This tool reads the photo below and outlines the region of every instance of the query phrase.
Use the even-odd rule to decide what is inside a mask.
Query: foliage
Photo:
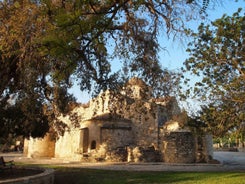
[[[215,137],[213,141],[214,143],[218,144],[222,147],[229,147],[238,148],[239,146],[243,146],[243,144],[245,136],[245,132],[244,130],[242,131],[231,131],[224,135],[219,137]]]
[[[194,117],[188,116],[187,121],[186,119],[186,124],[191,131],[194,135],[201,136],[205,134],[210,133],[210,131],[211,130],[207,129],[207,123],[204,121],[199,117],[198,116]]]
[[[179,74],[168,73],[160,67],[158,55],[159,47],[157,38],[160,33],[171,34],[183,34],[185,29],[185,20],[195,19],[199,14],[201,7],[202,1],[189,2],[172,0],[168,1],[151,1],[133,0],[115,1],[57,0],[16,0],[12,1],[4,0],[0,2],[0,76],[2,80],[0,86],[0,101],[1,111],[0,118],[3,132],[9,127],[8,133],[13,133],[36,137],[44,136],[49,127],[61,123],[55,118],[61,113],[68,113],[75,104],[75,98],[67,92],[75,81],[80,84],[81,90],[95,91],[97,95],[101,91],[109,88],[116,89],[126,80],[132,76],[140,77],[150,85],[157,89],[155,95],[162,95],[171,92],[171,88],[165,89],[163,83],[169,84],[169,80],[173,80],[172,84],[174,91],[179,79]],[[115,61],[117,65],[122,65],[121,70],[112,72],[111,66]]]
[[[159,47],[157,40],[160,31],[174,34],[178,32],[183,34],[185,29],[183,19],[188,19],[196,13],[187,11],[194,9],[195,5],[177,1],[164,2],[158,1],[105,1],[101,3],[97,1],[70,1],[53,3],[45,1],[47,5],[45,10],[49,16],[50,21],[53,25],[52,29],[43,39],[44,53],[55,59],[62,58],[58,63],[62,70],[58,69],[55,73],[55,77],[60,80],[70,76],[72,72],[80,85],[81,90],[91,90],[95,89],[98,92],[109,88],[114,89],[133,76],[141,78],[150,85],[154,87],[157,83],[161,84],[166,72],[163,71],[159,63],[158,53]],[[122,66],[121,71],[111,71],[111,66],[115,62]],[[141,17],[144,13],[144,18]]]
[[[223,15],[223,17],[215,21],[210,25],[206,25],[202,24],[199,26],[198,33],[193,33],[194,40],[189,45],[188,51],[190,54],[190,58],[185,61],[186,70],[190,71],[194,74],[202,78],[201,82],[197,82],[193,91],[193,94],[208,105],[204,106],[200,115],[203,121],[208,123],[208,125],[215,135],[220,135],[235,128],[239,129],[241,124],[245,119],[245,90],[244,86],[245,80],[245,20],[245,16],[240,14],[242,14],[241,8],[231,16]]]

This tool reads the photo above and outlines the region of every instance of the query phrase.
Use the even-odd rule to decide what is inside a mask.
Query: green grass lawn
[[[245,184],[245,172],[147,172],[125,171],[112,171],[98,170],[86,169],[64,168],[56,168],[55,175],[55,184],[62,184],[66,183],[73,184],[147,184],[161,184],[165,183],[178,184],[190,184],[188,183],[195,184]]]

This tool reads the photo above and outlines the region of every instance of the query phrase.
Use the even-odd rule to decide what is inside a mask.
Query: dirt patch
[[[42,170],[38,170],[26,168],[11,168],[13,169],[4,170],[0,170],[0,181],[3,180],[9,179],[13,179],[29,176],[31,176],[42,173],[43,172]]]

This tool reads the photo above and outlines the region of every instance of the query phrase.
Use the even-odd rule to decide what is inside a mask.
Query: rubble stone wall
[[[213,159],[213,142],[212,135],[208,134],[204,134],[206,135],[202,135],[196,136],[195,140],[196,142],[196,152],[195,150],[196,156],[196,162],[199,162],[206,163]]]
[[[172,163],[191,163],[195,162],[195,140],[193,134],[190,132],[171,132],[163,136],[163,157],[165,162]]]
[[[30,138],[29,140],[25,140],[25,142],[28,146],[28,151],[26,148],[24,154],[28,157],[36,158],[43,157],[54,157],[55,141],[50,138],[49,134],[48,134],[43,138],[35,138],[37,139]]]
[[[74,130],[67,132],[66,131],[62,137],[61,135],[57,141],[56,140],[55,151],[55,157],[58,158],[69,158],[69,160],[76,160],[80,158],[81,156],[79,152],[80,150],[79,151],[80,145],[79,147],[80,141],[80,130],[78,129],[79,130]]]
[[[162,160],[173,163],[190,163],[202,158],[203,154],[205,158],[212,157],[212,148],[211,138],[205,137],[200,141],[193,136],[189,129],[182,129],[185,120],[181,115],[181,111],[178,105],[177,101],[174,97],[152,98],[151,88],[146,85],[142,80],[135,78],[127,83],[130,84],[123,89],[120,93],[116,94],[112,91],[105,91],[92,100],[87,104],[77,106],[69,115],[58,117],[69,127],[64,135],[57,138],[56,143],[49,141],[46,137],[42,140],[35,139],[25,145],[24,152],[28,155],[38,155],[60,158],[67,158],[70,160],[90,159],[118,161],[157,161]]]
[[[132,130],[129,128],[122,129],[110,128],[102,128],[101,130],[102,144],[107,144],[109,148],[109,149],[113,150],[120,147],[125,147],[131,144],[133,144],[132,134]]]

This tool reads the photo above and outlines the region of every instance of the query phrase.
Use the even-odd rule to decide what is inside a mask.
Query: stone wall
[[[111,149],[107,151],[114,150],[121,147],[125,147],[129,145],[133,144],[132,129],[130,128],[112,128],[104,127],[102,128],[101,129],[101,138],[102,144],[104,144],[108,145],[109,149]]]
[[[24,139],[23,153],[24,154],[22,155],[27,157],[29,148],[29,140],[28,139]]]
[[[48,133],[44,138],[40,138],[36,139],[30,138],[29,140],[25,140],[25,144],[28,145],[28,149],[24,148],[24,155],[27,155],[25,156],[34,158],[45,157],[54,157],[55,143],[55,141],[51,139],[51,138]]]
[[[169,133],[164,135],[163,140],[163,150],[162,148],[163,154],[163,158],[164,162],[173,163],[191,163],[195,162],[195,140],[193,134],[190,132],[171,132]]]
[[[111,91],[106,91],[100,94],[85,105],[81,105],[75,108],[69,115],[59,117],[68,127],[67,131],[61,136],[57,138],[55,145],[46,138],[42,140],[32,140],[26,148],[25,144],[24,152],[29,156],[38,155],[75,160],[100,160],[123,161],[127,160],[134,161],[155,161],[164,160],[168,162],[186,163],[195,162],[195,160],[200,160],[202,155],[206,158],[211,156],[211,151],[209,142],[206,138],[201,141],[202,145],[198,143],[198,139],[196,139],[184,125],[186,121],[181,114],[177,101],[174,97],[152,99],[150,88],[142,81],[134,78],[127,83],[129,84],[121,92],[116,94]],[[76,117],[76,126],[71,120],[73,116]],[[40,151],[46,149],[45,153]],[[202,154],[195,154],[197,152]]]
[[[137,147],[132,147],[128,149],[128,162],[159,162],[163,161],[162,158],[162,153],[158,150],[155,149],[154,146],[148,147],[141,147],[135,146]]]
[[[197,135],[195,139],[196,143],[196,152],[195,150],[196,156],[196,162],[207,163],[211,160],[213,159],[213,142],[212,135],[208,134],[204,134],[206,135]]]
[[[148,102],[143,100],[137,99],[130,99],[123,97],[125,98],[116,97],[119,99],[112,99],[110,100],[110,104],[114,104],[109,107],[114,110],[113,114],[114,113],[122,117],[122,118],[130,120],[132,123],[132,134],[134,137],[134,141],[136,145],[143,147],[151,146],[153,145],[157,147],[158,141],[158,110],[160,106],[152,102]]]
[[[159,101],[152,100],[150,88],[145,85],[143,81],[133,80],[129,81],[129,85],[120,93],[116,94],[109,91],[102,93],[95,98],[91,100],[87,106],[82,106],[74,109],[74,113],[76,113],[81,120],[79,130],[80,131],[87,129],[88,135],[86,139],[83,132],[79,134],[75,133],[71,135],[68,133],[58,139],[55,153],[56,157],[72,155],[75,157],[73,152],[75,151],[87,157],[92,157],[102,159],[99,157],[106,157],[107,159],[118,160],[117,155],[121,155],[121,157],[125,158],[125,147],[130,146],[134,147],[139,147],[146,151],[141,151],[143,155],[150,155],[153,153],[146,150],[153,145],[154,149],[159,149],[159,129],[160,121],[170,120],[172,117],[180,112],[177,102],[174,98],[162,99]],[[75,148],[67,148],[64,152],[62,145],[68,145]],[[130,121],[130,126],[126,125],[123,120]],[[69,118],[63,117],[68,123],[70,126]],[[95,150],[90,148],[96,145]],[[153,161],[157,159],[149,159]],[[144,160],[148,160],[145,157]],[[75,138],[76,140],[72,142]],[[77,142],[78,139],[80,143]]]
[[[80,131],[79,129],[77,130],[72,130],[68,132],[65,132],[64,135],[59,137],[56,142],[55,149],[55,157],[58,158],[65,158],[71,160],[80,160],[81,156],[79,151],[80,145]]]
[[[207,134],[203,137],[205,137],[205,142],[204,142],[206,154],[209,159],[213,159],[213,136],[211,134]]]

